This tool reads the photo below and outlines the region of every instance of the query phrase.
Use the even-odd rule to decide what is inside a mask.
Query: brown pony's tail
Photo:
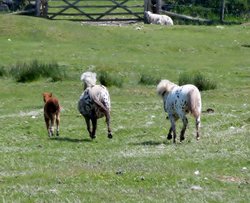
[[[194,117],[196,117],[196,118],[200,116],[201,112],[201,96],[199,91],[198,88],[194,87],[188,94],[189,108]]]

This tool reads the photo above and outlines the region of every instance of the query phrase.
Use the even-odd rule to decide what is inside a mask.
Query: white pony
[[[157,90],[158,94],[162,96],[164,105],[164,109],[168,114],[171,124],[171,126],[168,135],[167,139],[172,139],[172,131],[173,133],[173,142],[176,143],[176,130],[175,123],[180,117],[184,125],[183,126],[180,135],[180,141],[182,141],[186,138],[184,136],[188,121],[185,115],[190,112],[195,118],[196,122],[196,138],[198,141],[200,137],[199,130],[200,126],[201,106],[201,96],[199,91],[197,87],[193,85],[188,84],[188,85],[179,86],[173,83],[168,80],[163,80],[157,85]]]
[[[106,87],[102,85],[96,85],[96,73],[90,72],[86,72],[81,75],[81,80],[84,84],[84,91],[80,97],[80,99],[78,103],[78,109],[80,113],[84,116],[89,134],[92,139],[93,139],[97,136],[95,136],[97,125],[97,119],[101,118],[104,116],[106,117],[106,121],[108,130],[108,138],[112,138],[112,135],[110,125],[110,112],[111,108],[110,99],[109,93]],[[92,129],[91,127],[90,120],[92,123]]]
[[[171,26],[173,25],[173,21],[169,16],[165,15],[155,14],[149,11],[145,11],[145,13],[144,13],[148,23],[151,24],[157,24]]]

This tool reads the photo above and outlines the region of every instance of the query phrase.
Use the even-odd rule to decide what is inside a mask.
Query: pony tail
[[[196,88],[194,89],[190,92],[188,96],[189,96],[189,107],[192,114],[196,117],[200,116],[201,112],[201,96],[199,90]]]
[[[97,80],[96,79],[96,73],[92,72],[84,72],[81,76],[81,78],[80,78],[83,83],[84,83],[85,87],[85,88],[90,87],[95,85]]]

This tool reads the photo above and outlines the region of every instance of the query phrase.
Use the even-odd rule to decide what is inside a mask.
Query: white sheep
[[[169,16],[165,15],[155,14],[149,11],[145,11],[145,15],[146,19],[149,24],[157,24],[171,26],[173,25],[173,21]]]

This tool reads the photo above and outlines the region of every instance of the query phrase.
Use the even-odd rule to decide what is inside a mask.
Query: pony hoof
[[[167,139],[170,140],[172,139],[172,135],[170,134],[168,134]]]
[[[113,137],[111,133],[109,133],[108,136],[109,139],[113,139],[111,138]]]
[[[185,139],[185,137],[180,137],[180,142],[184,141]]]
[[[91,139],[95,139],[97,137],[95,135],[91,135],[90,137]]]

